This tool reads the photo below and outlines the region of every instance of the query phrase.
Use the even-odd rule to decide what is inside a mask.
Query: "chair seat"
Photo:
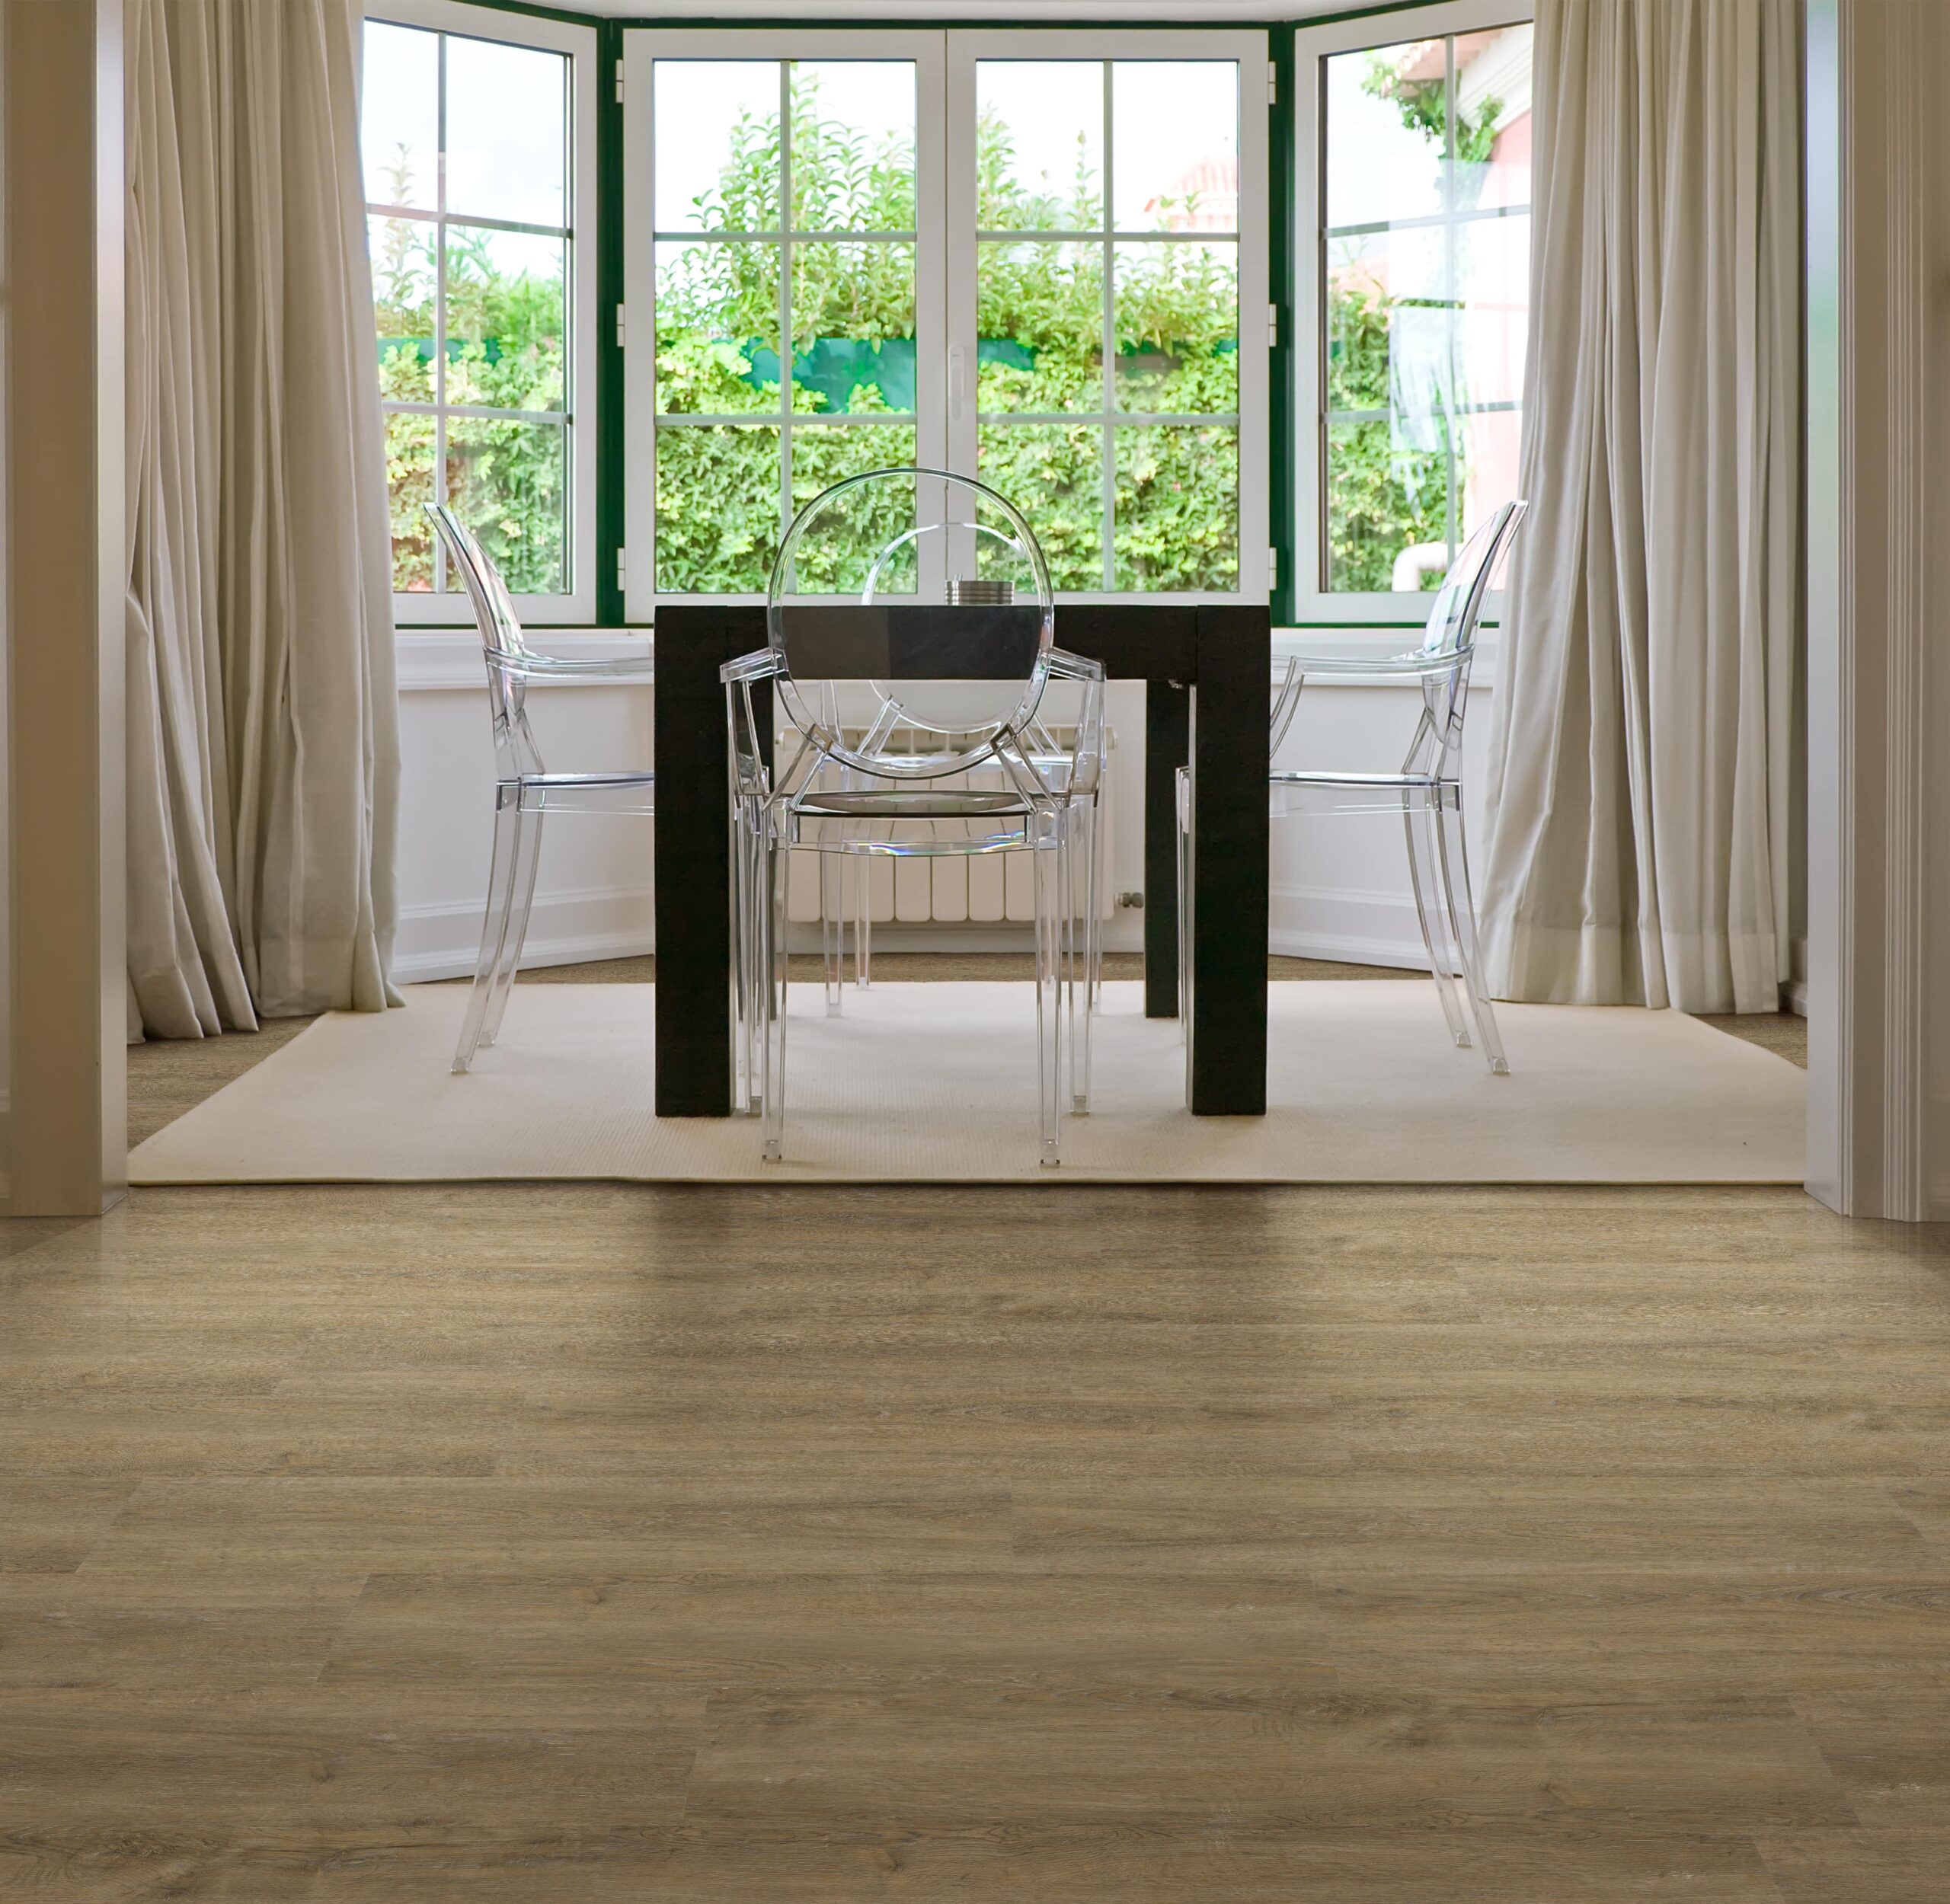
[[[521,807],[551,813],[647,813],[654,810],[654,772],[644,770],[590,774],[549,773],[523,775],[516,782]]]
[[[922,788],[912,790],[808,791],[792,801],[793,811],[803,816],[898,820],[964,820],[1027,816],[1031,810],[1021,795],[1004,790]]]
[[[1423,791],[1456,784],[1437,775],[1399,773],[1374,773],[1275,770],[1269,774],[1269,782],[1276,786],[1308,787],[1311,786]]]

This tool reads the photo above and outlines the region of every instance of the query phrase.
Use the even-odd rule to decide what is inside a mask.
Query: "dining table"
[[[1059,647],[1103,663],[1108,679],[1143,681],[1146,692],[1144,799],[1144,984],[1146,1017],[1175,1017],[1179,1011],[1177,775],[1192,768],[1191,977],[1186,1107],[1196,1116],[1263,1116],[1266,1107],[1269,827],[1268,728],[1272,625],[1266,605],[1202,602],[1059,604],[1054,629]],[[721,666],[767,644],[767,613],[763,604],[694,604],[660,607],[654,626],[655,1113],[660,1117],[724,1117],[734,1110],[734,1014],[727,737]],[[755,711],[769,732],[770,692],[755,688]]]

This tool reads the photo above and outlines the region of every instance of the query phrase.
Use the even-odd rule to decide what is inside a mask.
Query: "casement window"
[[[1531,30],[1526,5],[1459,0],[1456,4],[1299,30],[1296,37],[1296,209],[1300,292],[1296,337],[1295,522],[1296,619],[1328,622],[1417,618],[1416,595],[1437,586],[1459,543],[1517,488],[1530,260]]]
[[[760,594],[785,522],[812,494],[849,472],[913,462],[979,474],[1025,509],[1066,597],[1264,598],[1268,577],[1265,36],[1247,32],[631,30],[624,61],[628,613],[640,621],[664,597]]]
[[[360,123],[377,324],[376,353],[385,417],[396,612],[401,623],[467,623],[470,614],[458,579],[449,573],[422,505],[434,500],[453,505],[497,561],[523,614],[539,623],[588,621],[595,612],[594,30],[438,0],[373,0],[364,32]]]

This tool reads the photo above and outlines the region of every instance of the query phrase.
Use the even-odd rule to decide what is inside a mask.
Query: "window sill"
[[[436,631],[404,628],[397,631],[395,644],[397,684],[400,692],[482,690],[486,686],[479,636],[470,628]],[[645,659],[652,653],[651,634],[646,630],[532,629],[527,631],[533,647],[540,652],[577,660]],[[532,681],[531,688],[616,687],[615,681],[580,681],[572,679]]]

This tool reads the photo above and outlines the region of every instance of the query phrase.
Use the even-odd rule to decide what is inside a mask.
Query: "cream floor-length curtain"
[[[1520,479],[1532,507],[1514,564],[1502,638],[1489,787],[1491,824],[1482,918],[1491,981],[1500,996],[1551,1002],[1637,1002],[1702,1011],[1776,1011],[1790,958],[1791,800],[1799,622],[1800,53],[1798,0],[1539,0],[1535,37],[1535,171],[1530,334]]]
[[[132,1029],[185,1037],[327,1008],[384,1008],[395,916],[393,855],[398,770],[384,447],[375,365],[356,99],[362,9],[353,0],[128,0],[129,957]]]

